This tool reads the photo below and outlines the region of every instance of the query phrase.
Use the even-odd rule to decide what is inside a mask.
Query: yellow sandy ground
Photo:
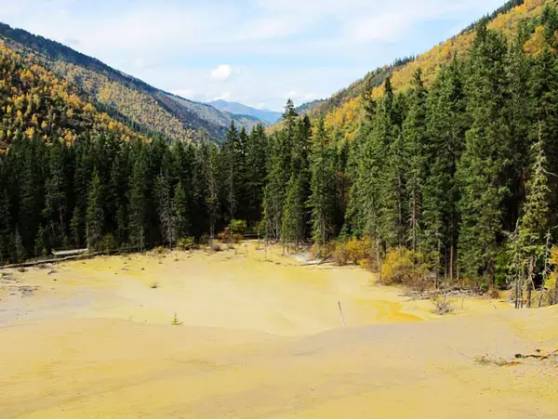
[[[275,247],[266,253],[251,241],[215,255],[201,251],[107,257],[21,271],[5,270],[0,282],[0,417],[558,417],[558,368],[554,362],[529,359],[501,366],[499,362],[514,361],[514,353],[548,352],[558,348],[558,308],[515,311],[506,302],[476,298],[454,300],[456,313],[442,317],[433,314],[431,302],[410,300],[399,289],[375,285],[373,275],[357,267],[309,266],[294,258],[282,257]],[[175,314],[181,325],[171,325]]]

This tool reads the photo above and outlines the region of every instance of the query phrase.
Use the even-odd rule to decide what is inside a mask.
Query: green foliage
[[[179,239],[177,242],[177,246],[179,249],[186,250],[190,250],[195,249],[197,248],[197,244],[194,237],[188,236],[189,237],[184,237]]]
[[[228,228],[232,234],[240,235],[244,235],[246,233],[247,229],[247,224],[245,220],[234,219],[229,222]]]

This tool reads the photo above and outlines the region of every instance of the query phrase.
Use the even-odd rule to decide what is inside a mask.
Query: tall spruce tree
[[[93,173],[89,189],[87,200],[86,225],[86,233],[87,247],[92,250],[97,249],[100,244],[103,235],[104,225],[104,195],[103,188],[97,169]]]
[[[409,234],[408,242],[412,250],[416,252],[421,234],[423,190],[425,186],[426,171],[425,150],[427,141],[426,136],[426,108],[427,92],[422,81],[420,68],[414,74],[408,101],[409,108],[403,125],[404,153],[404,162],[408,163],[407,172],[407,182],[406,189],[408,206],[407,215],[408,213]]]
[[[499,243],[503,228],[504,200],[509,193],[511,180],[504,177],[508,170],[511,139],[506,111],[507,95],[507,83],[505,67],[506,45],[501,35],[481,25],[478,29],[467,68],[466,90],[468,98],[468,111],[471,117],[471,126],[466,135],[465,149],[461,157],[458,172],[461,191],[460,205],[461,221],[459,238],[460,244],[460,256],[459,260],[461,272],[464,276],[480,281],[486,278],[490,287],[494,287],[495,281],[496,260],[499,252]]]
[[[457,206],[459,195],[455,177],[457,165],[464,147],[467,122],[462,66],[454,56],[450,64],[441,69],[438,76],[430,90],[427,102],[427,133],[428,141],[424,147],[425,161],[428,163],[423,191],[422,234],[422,250],[430,257],[434,271],[438,274],[445,274],[451,282],[454,278],[459,215]]]
[[[335,177],[334,157],[328,139],[323,119],[320,119],[314,132],[311,155],[310,159],[311,165],[311,194],[308,201],[308,204],[311,210],[312,222],[312,239],[321,250],[331,238],[335,231],[336,190],[334,181]]]

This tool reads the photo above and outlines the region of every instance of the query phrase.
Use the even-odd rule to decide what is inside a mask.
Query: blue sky
[[[257,107],[280,110],[289,96],[298,104],[314,99],[326,97],[364,75],[367,71],[391,62],[396,58],[419,53],[448,38],[473,21],[503,4],[504,0],[239,0],[133,0],[0,0],[0,21],[61,42],[158,87],[191,99],[205,101],[216,99],[233,100]]]

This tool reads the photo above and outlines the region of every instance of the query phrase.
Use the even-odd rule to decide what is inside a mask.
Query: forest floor
[[[0,417],[447,417],[558,417],[558,353],[551,353],[558,349],[558,307],[516,310],[506,301],[477,297],[454,297],[453,313],[442,316],[434,314],[432,301],[410,299],[402,289],[375,284],[375,275],[357,267],[339,267],[328,264],[307,266],[302,258],[282,256],[279,248],[264,249],[255,241],[248,241],[222,252],[180,251],[112,256],[28,268],[0,270]],[[534,357],[519,358],[516,353]]]

